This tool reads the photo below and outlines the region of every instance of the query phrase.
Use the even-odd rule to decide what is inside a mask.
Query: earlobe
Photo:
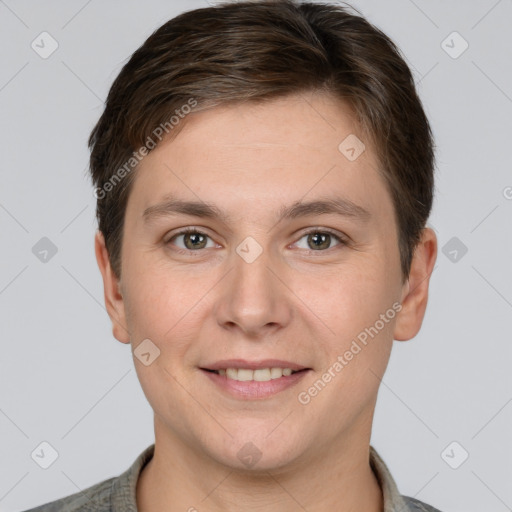
[[[428,300],[428,294],[430,279],[435,263],[437,255],[437,238],[434,231],[430,228],[423,228],[421,238],[415,249],[410,271],[408,279],[403,288],[402,301],[402,309],[397,317],[394,332],[394,339],[398,341],[405,341],[414,337],[419,331],[421,327],[425,313]]]
[[[95,235],[95,253],[98,266],[102,275],[104,290],[104,296],[105,306],[112,323],[113,336],[119,341],[123,343],[130,343],[130,336],[126,326],[125,303],[121,291],[120,281],[115,275],[111,267],[108,253],[102,232],[98,230]]]

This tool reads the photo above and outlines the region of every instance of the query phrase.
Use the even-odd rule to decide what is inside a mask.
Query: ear
[[[99,229],[95,235],[95,250],[96,258],[103,280],[105,305],[109,316],[112,322],[112,329],[114,337],[119,341],[123,343],[130,343],[130,336],[126,326],[125,303],[122,295],[120,291],[120,282],[115,275],[111,267],[109,258],[103,235]]]
[[[434,267],[437,255],[437,238],[434,231],[430,228],[423,228],[421,238],[415,249],[411,265],[411,269],[408,279],[403,287],[402,300],[401,299],[402,308],[397,317],[394,332],[394,339],[400,341],[405,341],[414,337],[419,331],[421,327],[427,305],[430,277]]]

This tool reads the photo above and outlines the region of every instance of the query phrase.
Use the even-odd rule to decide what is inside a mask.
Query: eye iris
[[[204,235],[197,233],[187,233],[183,235],[184,239],[185,246],[189,249],[193,249],[202,248],[205,246],[203,245],[196,245],[196,241],[197,243],[201,237],[202,238],[204,243],[206,241],[206,237]],[[189,246],[189,241],[192,241],[192,245]]]
[[[313,233],[315,234],[310,234],[308,237],[308,243],[314,240],[313,245],[313,247],[315,250],[319,249],[328,248],[330,244],[331,237],[329,234],[325,233],[326,234],[318,233]],[[317,242],[321,243],[317,245]]]
[[[198,232],[189,232],[183,234],[184,243],[188,250],[200,249],[205,247],[207,236],[204,235]],[[316,232],[308,235],[308,245],[315,250],[329,248],[331,240],[331,235],[328,233]]]

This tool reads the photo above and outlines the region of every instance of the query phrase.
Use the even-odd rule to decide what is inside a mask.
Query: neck
[[[364,510],[368,512],[383,512],[383,493],[369,464],[369,431],[355,439],[341,440],[319,449],[315,447],[315,453],[293,464],[293,468],[288,466],[268,471],[241,471],[222,465],[207,455],[196,451],[165,431],[165,427],[155,416],[155,455],[142,471],[137,484],[137,506],[139,512],[156,512],[161,510],[199,512],[206,509],[210,512],[260,511],[271,512],[295,512],[302,509],[312,512]]]

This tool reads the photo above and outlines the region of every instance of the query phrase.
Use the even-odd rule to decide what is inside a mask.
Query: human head
[[[221,105],[249,102],[256,103],[306,91],[326,91],[352,107],[366,146],[373,147],[379,160],[379,169],[385,179],[394,204],[403,278],[407,278],[414,249],[430,213],[433,199],[434,152],[430,127],[416,92],[412,75],[394,43],[375,26],[342,6],[282,0],[276,1],[239,2],[185,12],[157,29],[131,57],[111,86],[104,112],[91,134],[89,144],[91,149],[90,170],[96,191],[98,223],[108,249],[111,265],[117,277],[121,277],[121,251],[125,209],[139,160],[163,139],[170,140],[185,126],[187,112],[198,112]]]
[[[108,265],[113,256],[97,236],[96,252],[104,280],[107,309],[114,323],[114,337],[136,349],[146,341],[158,355],[148,367],[135,359],[139,379],[155,414],[155,429],[159,447],[166,443],[169,454],[181,449],[180,460],[243,466],[236,453],[249,441],[262,450],[261,468],[304,465],[350,448],[360,456],[366,450],[379,381],[386,368],[393,339],[406,340],[418,332],[426,306],[428,281],[435,257],[435,237],[425,229],[426,243],[416,249],[406,281],[399,241],[401,214],[396,205],[425,202],[410,190],[426,186],[409,166],[425,152],[424,138],[412,137],[414,119],[429,133],[419,101],[401,120],[407,128],[391,135],[398,117],[409,108],[403,99],[404,76],[388,81],[398,58],[377,54],[383,37],[379,32],[360,33],[366,22],[346,18],[342,9],[339,22],[354,39],[352,55],[369,50],[380,72],[365,64],[350,72],[340,59],[334,69],[349,82],[343,90],[333,88],[333,57],[321,56],[320,47],[333,49],[332,38],[325,30],[318,36],[296,19],[289,28],[294,34],[302,27],[310,43],[323,39],[313,50],[283,33],[294,11],[310,13],[320,6],[286,2],[242,3],[181,15],[150,37],[152,49],[140,48],[111,88],[106,110],[112,115],[99,121],[111,138],[98,138],[99,127],[92,138],[107,154],[127,140],[125,159],[159,133],[164,138],[99,201],[132,180],[120,222],[124,222],[121,281]],[[262,401],[228,397],[209,383],[211,365],[226,363],[225,358],[261,365],[271,359],[304,367],[303,391],[332,370],[332,383],[306,404],[291,388]],[[316,254],[294,245],[306,224],[327,225],[332,232],[345,233],[344,243]],[[302,218],[304,203],[335,195],[363,207],[369,215],[353,207],[347,215],[334,217],[310,208]],[[403,154],[409,163],[394,174],[408,184],[409,199],[394,194],[407,194],[381,170],[405,141],[416,141]],[[214,246],[177,249],[174,239],[199,220],[199,230],[214,242]],[[366,149],[353,161],[338,148],[349,135],[364,142]],[[169,196],[180,199],[180,215],[161,215],[169,209]],[[361,90],[369,101],[380,93],[388,102],[378,110],[374,103],[364,106]],[[274,39],[285,59],[276,63],[267,46]],[[174,83],[178,101],[171,106],[168,86]],[[322,7],[326,24],[336,19],[329,7]],[[174,127],[165,137],[156,129],[168,122]],[[262,250],[247,262],[242,251],[258,249]],[[382,157],[378,143],[384,136],[386,155]],[[357,83],[365,72],[370,84]],[[187,49],[192,38],[196,59]],[[285,209],[296,213],[278,220]],[[308,55],[320,59],[314,66]],[[108,207],[104,220],[111,222]]]

